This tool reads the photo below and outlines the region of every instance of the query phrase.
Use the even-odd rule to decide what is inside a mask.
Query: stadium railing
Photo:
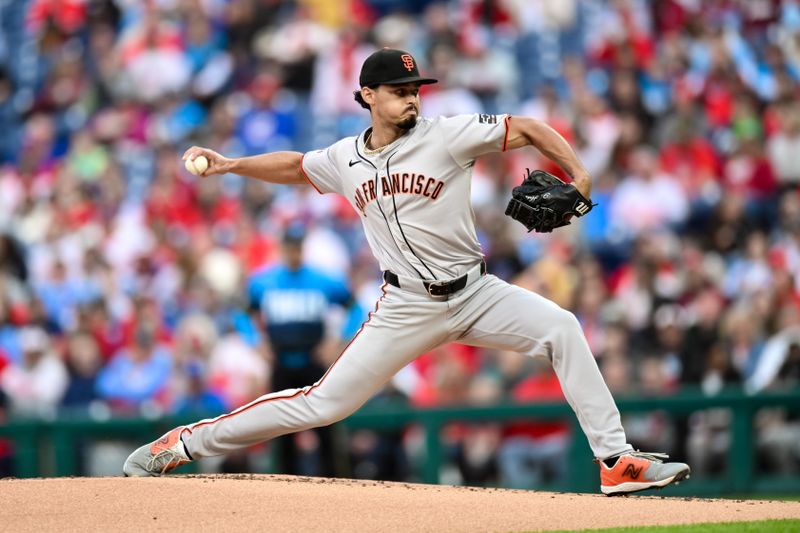
[[[800,494],[800,477],[792,475],[766,475],[758,469],[755,417],[760,409],[778,407],[800,414],[800,389],[749,395],[736,388],[712,396],[706,396],[697,391],[685,391],[671,396],[618,398],[617,403],[623,415],[657,411],[676,419],[709,409],[726,409],[731,413],[730,440],[725,469],[720,475],[694,478],[678,487],[670,487],[660,494],[701,496],[763,494]],[[566,420],[573,426],[567,460],[569,465],[567,479],[561,483],[540,488],[573,492],[598,492],[598,474],[587,442],[570,407],[565,403],[537,403],[533,404],[505,404],[486,406],[453,406],[419,409],[401,405],[383,404],[378,408],[369,404],[339,424],[346,430],[368,429],[378,431],[395,431],[411,425],[421,425],[425,434],[425,454],[417,479],[426,483],[439,483],[446,454],[441,436],[442,428],[453,422],[474,423],[543,420]],[[92,419],[85,415],[48,419],[11,419],[0,425],[0,437],[12,440],[14,475],[23,478],[46,476],[74,476],[80,473],[76,450],[82,441],[130,440],[131,445],[149,440],[175,426],[199,419],[198,417],[124,418]]]

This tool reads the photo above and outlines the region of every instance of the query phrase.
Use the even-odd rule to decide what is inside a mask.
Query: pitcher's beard
[[[417,115],[412,115],[404,119],[396,125],[401,129],[409,130],[415,127],[417,120]]]

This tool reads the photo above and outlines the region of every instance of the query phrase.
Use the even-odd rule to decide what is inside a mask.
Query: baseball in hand
[[[194,159],[188,158],[185,161],[185,167],[187,171],[195,175],[202,175],[207,169],[209,165],[208,161],[206,157],[202,155],[197,155]]]

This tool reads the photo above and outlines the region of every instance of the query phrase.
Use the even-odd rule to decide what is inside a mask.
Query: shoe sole
[[[608,496],[620,496],[634,493],[650,489],[661,489],[673,483],[677,484],[681,481],[690,477],[691,469],[686,469],[669,478],[655,482],[640,483],[632,482],[627,482],[611,487],[607,487],[601,486],[601,492]]]

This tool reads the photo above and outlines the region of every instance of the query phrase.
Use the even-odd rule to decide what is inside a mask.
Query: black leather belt
[[[422,283],[428,293],[432,296],[445,296],[456,292],[466,287],[468,279],[468,274],[466,273],[461,276],[452,280],[442,281],[423,281]],[[398,276],[391,271],[388,270],[383,272],[383,280],[397,288],[401,288]],[[481,260],[480,269],[480,274],[483,275],[486,273],[486,263]]]

